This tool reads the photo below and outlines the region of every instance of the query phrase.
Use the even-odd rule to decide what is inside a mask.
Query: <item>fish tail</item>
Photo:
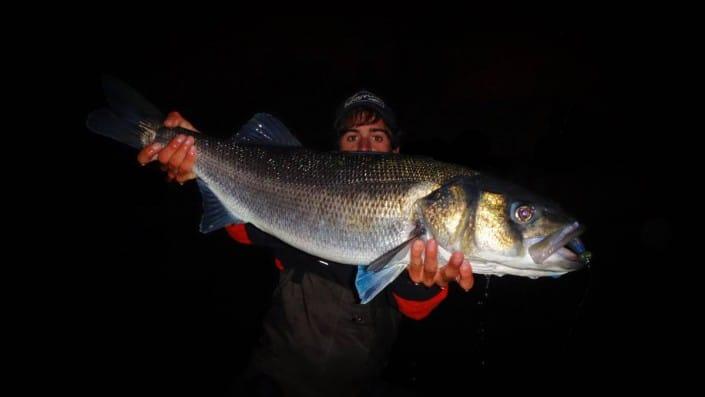
[[[111,76],[103,76],[103,86],[109,107],[99,109],[89,114],[86,121],[87,128],[96,133],[129,145],[136,148],[140,148],[153,141],[164,117],[158,109],[128,85]]]

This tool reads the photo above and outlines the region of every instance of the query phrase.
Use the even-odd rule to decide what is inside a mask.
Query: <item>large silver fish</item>
[[[390,154],[330,152],[317,152],[303,148],[280,121],[267,114],[257,114],[231,139],[217,139],[200,134],[196,134],[197,158],[194,168],[204,201],[203,232],[209,232],[234,223],[249,223],[295,247],[323,259],[359,266],[356,284],[362,303],[368,302],[405,269],[409,261],[409,244],[415,238],[436,239],[439,245],[439,260],[447,261],[453,251],[462,251],[472,264],[474,273],[500,275],[508,274],[528,277],[557,276],[580,268],[590,257],[577,236],[584,230],[580,224],[556,205],[512,184],[500,181],[461,166],[439,162],[429,158]],[[93,131],[139,148],[156,141],[165,144],[177,134],[195,134],[187,130],[162,127],[163,114],[124,84],[107,78],[104,83],[110,107],[89,114],[86,125]]]

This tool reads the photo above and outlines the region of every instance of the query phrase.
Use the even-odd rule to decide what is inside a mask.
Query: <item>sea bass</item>
[[[179,128],[167,128],[162,125],[163,116],[155,107],[126,85],[113,79],[105,79],[104,84],[109,107],[94,111],[87,117],[87,128],[139,149],[155,141],[165,144],[178,134],[194,135],[198,157],[193,167],[205,206],[200,231],[209,232],[235,223],[249,223],[294,247],[325,260],[358,266],[356,286],[362,303],[367,303],[404,270],[409,262],[410,243],[416,238],[435,239],[439,246],[439,260],[447,261],[453,251],[461,251],[472,264],[474,273],[533,277],[558,276],[581,268],[590,258],[578,236],[583,232],[583,226],[554,203],[539,197],[522,188],[459,165],[450,164],[423,157],[379,153],[319,152],[304,148],[280,121],[268,114],[258,113],[230,139],[218,139]]]

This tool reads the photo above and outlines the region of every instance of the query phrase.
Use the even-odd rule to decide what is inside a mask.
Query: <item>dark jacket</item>
[[[254,352],[250,370],[251,375],[273,380],[281,388],[294,395],[360,395],[373,380],[378,377],[386,365],[391,348],[395,340],[402,313],[417,319],[425,317],[445,298],[447,291],[434,286],[430,288],[414,285],[405,272],[368,304],[360,304],[354,285],[357,267],[322,260],[294,248],[248,224],[230,226],[227,230],[232,237],[241,243],[265,246],[273,250],[276,258],[275,262],[281,271],[279,282],[273,295],[271,307],[265,317],[263,334]]]

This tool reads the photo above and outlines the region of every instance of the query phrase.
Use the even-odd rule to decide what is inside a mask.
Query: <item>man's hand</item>
[[[456,281],[466,291],[470,290],[474,284],[474,280],[470,263],[464,259],[464,255],[460,252],[454,252],[447,264],[439,269],[437,261],[438,250],[438,246],[435,240],[429,240],[425,245],[422,240],[417,239],[412,244],[408,273],[412,281],[418,284],[422,283],[426,286],[429,287],[435,284],[442,288],[446,288],[450,282]]]
[[[153,143],[147,146],[140,151],[137,158],[139,163],[143,165],[155,160],[159,161],[168,173],[168,181],[176,180],[180,184],[197,177],[192,171],[196,156],[196,150],[193,137],[184,135],[178,135],[165,147],[158,143]],[[185,119],[178,112],[174,111],[168,114],[164,122],[165,126],[171,128],[179,127],[197,132],[193,125]]]

